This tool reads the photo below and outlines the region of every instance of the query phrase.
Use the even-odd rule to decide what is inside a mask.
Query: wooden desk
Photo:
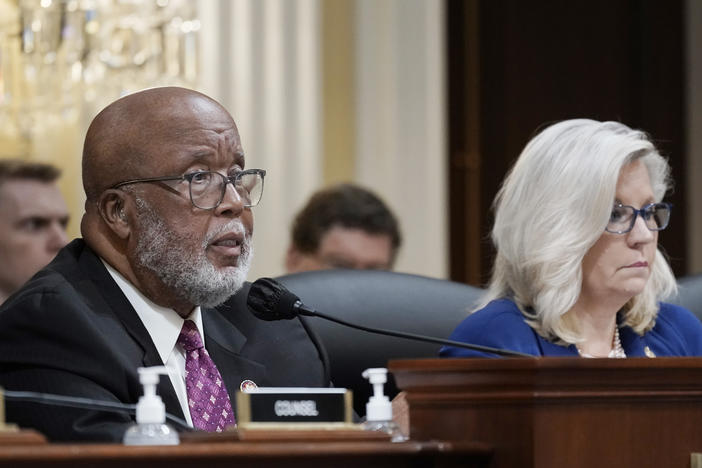
[[[493,468],[584,468],[595,467],[632,468],[690,468],[691,453],[702,452],[702,358],[664,358],[592,359],[570,358],[506,358],[502,359],[440,359],[391,361],[389,365],[399,388],[407,392],[411,437],[424,440],[482,441],[494,447]]]
[[[52,444],[0,446],[0,466],[18,468],[45,467],[154,468],[204,467],[208,468],[279,467],[323,467],[327,468],[360,467],[488,467],[492,451],[486,444],[438,441],[393,443],[385,441],[326,441],[308,442],[275,440],[255,442],[248,441],[191,443],[177,446],[145,447],[99,444]]]
[[[279,436],[233,441],[224,439],[220,442],[200,441],[172,447],[126,447],[119,445],[8,444],[0,447],[0,467],[126,467],[130,468],[225,467],[408,467],[573,468],[690,468],[691,453],[702,452],[702,358],[612,359],[548,358],[538,359],[442,359],[390,361],[389,366],[399,387],[407,392],[412,441],[397,444],[383,440],[334,436],[327,439],[293,436],[288,440]]]

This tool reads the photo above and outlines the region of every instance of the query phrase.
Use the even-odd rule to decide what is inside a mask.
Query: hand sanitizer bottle
[[[124,445],[179,445],[179,434],[170,426],[165,423],[165,406],[160,397],[156,393],[156,386],[159,380],[159,374],[167,374],[167,368],[163,366],[151,367],[138,369],[140,382],[144,388],[143,393],[138,402],[136,410],[136,423],[130,426],[124,434],[123,441]]]
[[[370,368],[365,370],[362,374],[373,386],[374,392],[366,405],[366,418],[362,425],[364,430],[382,431],[390,435],[392,442],[402,442],[408,439],[401,431],[398,425],[392,420],[392,405],[389,399],[383,392],[383,384],[387,382],[387,368]]]

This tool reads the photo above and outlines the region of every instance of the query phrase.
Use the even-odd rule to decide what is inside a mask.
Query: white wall
[[[268,170],[262,204],[255,208],[255,258],[250,278],[282,274],[290,221],[312,191],[323,185],[321,144],[324,125],[322,110],[321,15],[322,1],[312,0],[200,0],[198,6],[201,23],[201,88],[229,109],[238,124],[247,158],[247,167],[260,167]],[[354,180],[380,194],[397,213],[403,229],[404,243],[396,266],[398,270],[440,277],[447,275],[446,199],[443,52],[443,2],[439,0],[352,0],[356,11],[355,77],[356,109],[357,134]]]
[[[400,220],[404,235],[404,243],[397,261],[397,270],[439,277],[448,276],[448,240],[447,171],[444,72],[444,33],[443,2],[420,0],[358,0],[357,5],[357,132],[357,179],[374,189],[392,205]]]
[[[294,206],[299,206],[321,182],[320,148],[321,144],[319,6],[318,0],[202,0],[198,6],[202,27],[201,55],[203,60],[201,76],[202,89],[229,109],[238,125],[246,157],[247,167],[267,168],[263,201],[255,209],[255,257],[250,278],[282,274],[282,261],[288,238],[287,230]]]

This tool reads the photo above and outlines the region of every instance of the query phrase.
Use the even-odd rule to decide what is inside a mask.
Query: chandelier
[[[196,2],[185,0],[0,0],[0,157],[55,160],[55,156],[48,156],[43,152],[53,149],[75,151],[75,142],[66,142],[67,138],[81,139],[89,120],[104,106],[120,96],[139,89],[161,85],[197,86],[198,55],[197,40],[200,24],[197,19]],[[65,144],[50,144],[56,138]]]

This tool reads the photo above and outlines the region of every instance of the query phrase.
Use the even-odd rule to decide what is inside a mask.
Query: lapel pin
[[[241,382],[240,387],[240,391],[245,393],[254,389],[258,388],[257,384],[251,380],[247,379]]]

